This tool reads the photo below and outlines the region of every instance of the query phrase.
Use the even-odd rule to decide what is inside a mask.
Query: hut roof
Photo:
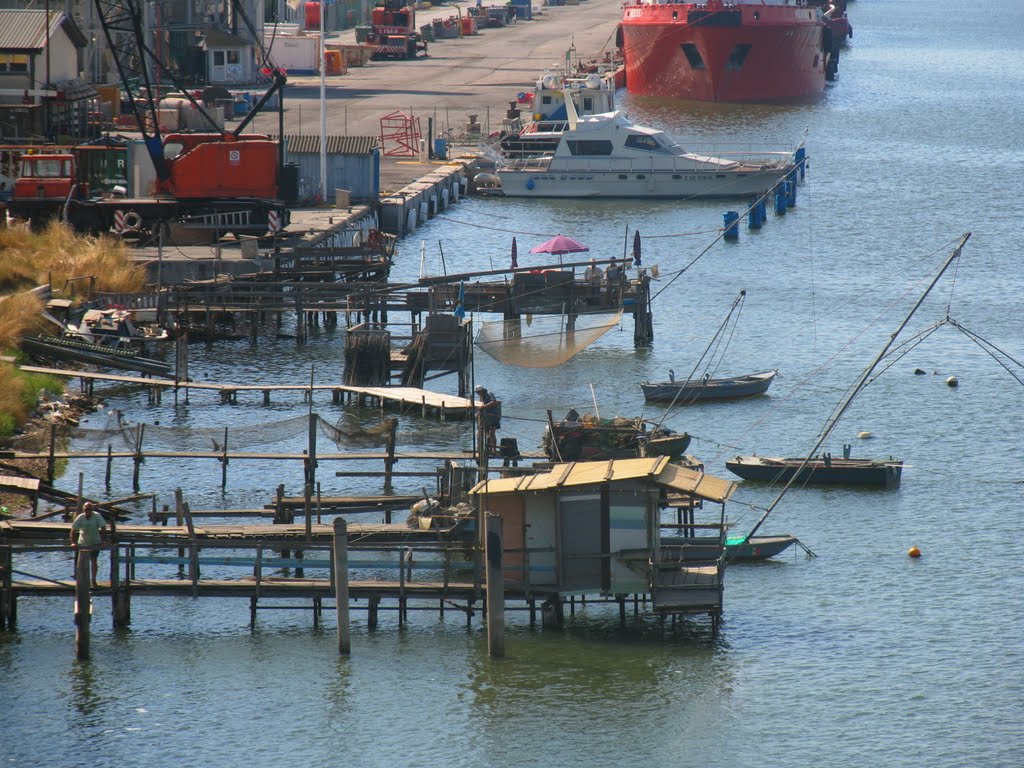
[[[535,492],[562,488],[595,485],[647,478],[652,482],[665,488],[690,494],[710,501],[725,502],[732,494],[737,486],[734,482],[671,463],[668,457],[648,458],[566,463],[554,465],[548,472],[525,476],[492,479],[478,483],[469,493],[505,494],[525,492]]]

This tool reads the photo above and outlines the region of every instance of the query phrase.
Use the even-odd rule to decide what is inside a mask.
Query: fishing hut
[[[500,519],[506,587],[530,596],[542,596],[560,620],[564,595],[589,594],[617,600],[624,614],[627,595],[649,595],[655,612],[662,615],[708,614],[717,628],[722,608],[726,521],[725,504],[735,490],[735,483],[672,462],[665,457],[556,464],[548,471],[530,475],[494,478],[478,483],[471,491],[483,508]],[[686,509],[674,522],[662,522],[662,509],[671,506]],[[706,511],[704,501],[718,505]]]
[[[418,313],[443,311],[499,314],[503,319],[491,327],[483,326],[484,343],[493,343],[498,339],[512,340],[517,344],[531,333],[523,334],[522,318],[556,317],[562,333],[580,334],[571,346],[581,349],[617,324],[623,314],[634,317],[634,343],[638,346],[648,346],[653,340],[653,318],[650,306],[650,281],[653,273],[648,268],[638,268],[634,277],[621,268],[614,279],[602,278],[597,282],[586,279],[584,271],[591,261],[522,268],[501,269],[422,278],[416,287],[406,292],[406,300],[415,324]],[[623,264],[622,260],[606,259],[593,262],[597,267]],[[591,330],[597,331],[596,335],[586,340]]]

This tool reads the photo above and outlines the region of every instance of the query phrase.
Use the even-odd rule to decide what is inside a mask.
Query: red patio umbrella
[[[589,248],[570,237],[559,234],[559,235],[544,243],[531,249],[530,253],[534,254],[545,253],[557,255],[590,251]]]

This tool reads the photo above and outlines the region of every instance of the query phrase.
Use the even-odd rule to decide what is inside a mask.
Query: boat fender
[[[535,187],[535,183],[533,179],[532,178],[527,180],[526,184],[526,188],[529,190],[533,190]]]
[[[134,210],[130,210],[125,215],[123,229],[125,231],[138,231],[142,224],[142,218],[140,214]]]

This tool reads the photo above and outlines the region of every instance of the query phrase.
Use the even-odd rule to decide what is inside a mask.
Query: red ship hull
[[[708,101],[743,102],[797,101],[823,92],[830,65],[824,23],[819,9],[802,5],[728,4],[709,0],[704,4],[686,3],[624,5],[621,29],[628,92],[636,94]]]

